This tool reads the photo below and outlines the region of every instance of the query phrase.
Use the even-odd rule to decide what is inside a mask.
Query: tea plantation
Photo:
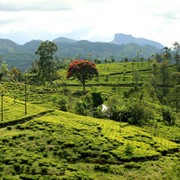
[[[25,87],[25,82],[3,82],[3,94],[1,90],[0,149],[0,179],[7,180],[80,180],[179,180],[180,174],[180,114],[177,110],[176,101],[179,97],[175,95],[173,80],[166,86],[161,87],[160,78],[160,67],[157,71],[157,81],[152,87],[152,71],[151,66],[147,63],[141,64],[140,68],[138,72],[134,68],[140,64],[134,63],[132,68],[132,63],[111,63],[97,65],[99,75],[86,84],[86,92],[82,92],[82,87],[76,79],[66,80],[66,69],[59,70],[60,78],[51,84],[37,85],[28,82]],[[102,102],[109,108],[107,112],[103,112],[101,106]],[[174,66],[168,66],[169,71],[173,72],[175,68]],[[161,98],[164,89],[166,92],[166,98]],[[99,98],[93,100],[93,94],[98,95]]]
[[[179,158],[180,158],[179,147],[177,143],[150,135],[146,131],[139,127],[133,126],[126,123],[121,123],[110,120],[88,117],[77,115],[71,113],[56,110],[33,118],[29,121],[21,124],[18,123],[12,126],[8,126],[0,129],[0,178],[3,179],[100,179],[167,179],[173,177],[173,179],[178,179],[180,167]]]

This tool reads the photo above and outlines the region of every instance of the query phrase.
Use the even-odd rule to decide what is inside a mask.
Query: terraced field
[[[25,123],[12,126],[8,126],[0,129],[0,178],[3,179],[99,179],[144,179],[150,177],[147,179],[165,179],[171,175],[173,169],[174,177],[178,177],[178,173],[180,165],[179,162],[180,155],[178,151],[180,146],[176,143],[160,138],[152,136],[139,127],[131,126],[126,123],[121,123],[108,120],[98,119],[55,110],[55,111],[36,117]],[[152,169],[148,172],[144,172],[144,167]],[[170,164],[168,169],[165,167],[167,162]],[[177,171],[174,170],[176,165]]]

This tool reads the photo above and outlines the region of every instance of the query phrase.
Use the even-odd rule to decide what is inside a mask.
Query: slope
[[[48,114],[33,119],[23,124],[19,124],[0,129],[0,178],[7,179],[92,179],[130,179],[132,174],[133,179],[143,179],[149,175],[149,179],[162,178],[168,176],[174,166],[178,167],[179,153],[177,153],[179,149],[179,145],[173,142],[152,136],[145,132],[140,127],[131,126],[126,123],[121,123],[108,120],[97,119],[89,117],[81,116],[70,113],[59,111],[55,111]],[[143,174],[144,167],[151,169],[147,174]],[[160,165],[158,168],[161,172],[153,174],[156,170],[159,163]],[[177,177],[178,168],[174,173],[174,177]],[[167,161],[169,164],[169,169],[165,169]]]

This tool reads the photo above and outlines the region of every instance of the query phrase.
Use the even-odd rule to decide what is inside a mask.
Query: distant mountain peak
[[[135,43],[142,46],[148,45],[156,47],[157,49],[161,49],[165,47],[164,46],[158,42],[151,40],[143,38],[138,38],[134,37],[131,35],[129,35],[121,33],[116,33],[114,36],[114,40],[112,41],[113,43],[121,45],[122,44],[126,44]]]
[[[77,41],[69,38],[64,37],[60,37],[55,39],[54,38],[53,42],[58,43],[73,43]]]

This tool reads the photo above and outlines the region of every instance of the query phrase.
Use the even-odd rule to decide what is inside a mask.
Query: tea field
[[[170,180],[179,180],[180,174],[180,113],[176,112],[174,102],[175,102],[172,79],[167,90],[169,94],[163,100],[163,105],[158,98],[162,95],[161,83],[160,67],[157,71],[157,81],[154,87],[151,86],[152,73],[152,68],[149,62],[145,63],[130,62],[124,63],[110,63],[96,65],[100,76],[94,78],[86,84],[86,92],[82,94],[82,87],[76,79],[66,79],[66,69],[59,70],[60,78],[53,83],[40,86],[27,82],[26,87],[24,82],[3,82],[3,97],[1,91],[0,130],[0,179],[5,180],[66,180]],[[134,114],[140,117],[143,108],[147,118],[142,125],[136,126],[120,119],[113,120],[107,119],[113,111],[106,115],[98,118],[93,117],[94,109],[92,99],[92,92],[101,94],[104,103],[117,110],[117,114],[123,113],[125,107],[130,113],[132,109],[131,103],[137,102],[141,102],[140,106],[136,106],[141,110]],[[171,118],[175,123],[169,125],[167,120],[163,118],[162,109],[170,107],[169,115],[173,114]],[[135,84],[138,86],[138,93],[133,91]],[[169,66],[169,71],[173,72],[175,68],[174,66]],[[27,101],[25,107],[25,96]],[[95,111],[99,112],[103,115],[102,111]]]
[[[0,179],[7,179],[75,179],[95,179],[99,180],[122,179],[178,179],[180,170],[180,161],[179,144],[165,139],[153,136],[148,133],[142,128],[130,125],[126,123],[122,123],[104,119],[99,119],[56,110],[34,117],[30,120],[21,124],[17,123],[12,126],[7,126],[0,129]]]

